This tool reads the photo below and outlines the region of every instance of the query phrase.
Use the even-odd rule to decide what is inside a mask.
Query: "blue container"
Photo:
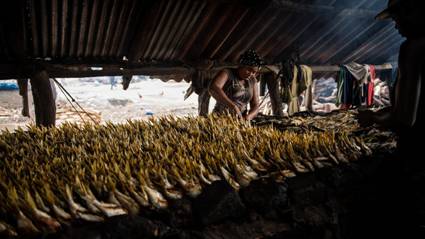
[[[4,91],[14,90],[18,90],[19,88],[17,84],[18,83],[6,82],[0,82],[0,90],[6,90]]]

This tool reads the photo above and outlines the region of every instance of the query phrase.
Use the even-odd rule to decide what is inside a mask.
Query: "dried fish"
[[[271,177],[278,181],[283,181],[298,174],[353,161],[383,148],[388,151],[395,146],[395,134],[372,129],[361,129],[354,118],[352,112],[324,115],[307,114],[290,118],[260,117],[251,123],[228,116],[219,117],[214,115],[203,118],[177,118],[173,117],[153,118],[148,121],[129,121],[124,124],[107,123],[103,125],[83,124],[79,125],[67,123],[57,128],[47,128],[31,126],[26,130],[3,131],[0,135],[0,200],[5,203],[0,204],[0,234],[31,234],[57,230],[63,225],[71,224],[75,219],[98,222],[114,216],[140,213],[144,207],[166,208],[169,200],[179,200],[185,194],[196,198],[205,186],[217,180],[226,180],[236,191],[258,178]],[[11,216],[4,217],[3,212]]]

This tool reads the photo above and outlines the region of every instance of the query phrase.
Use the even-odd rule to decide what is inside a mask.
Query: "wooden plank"
[[[331,65],[327,66],[309,66],[311,67],[313,72],[337,72],[340,70],[340,66],[334,65]],[[392,65],[390,64],[384,64],[380,65],[376,65],[375,68],[377,70],[388,70],[392,69]]]
[[[95,62],[82,64],[63,64],[48,62],[50,63],[45,63],[51,77],[80,77],[103,76],[110,76],[127,74],[138,75],[161,75],[178,74],[176,73],[184,74],[193,71],[195,67],[188,67],[181,64],[172,64],[160,63],[153,65],[147,65],[139,64],[127,66],[123,64],[111,63],[107,64],[107,63],[100,64]],[[31,75],[25,75],[17,64],[0,64],[0,79],[6,79],[29,78]],[[323,66],[311,66],[313,73],[339,72],[340,67],[336,65],[327,65]],[[211,70],[217,71],[224,68],[237,67],[237,64],[227,64],[225,65],[215,64]],[[388,70],[392,69],[392,65],[388,63],[375,66],[376,70]],[[279,65],[268,65],[264,67],[277,74],[279,70]],[[102,67],[105,68],[101,71],[91,70],[91,66]]]
[[[179,67],[158,67],[154,66],[133,68],[124,69],[119,67],[109,68],[105,68],[102,70],[92,70],[88,67],[56,67],[49,67],[47,68],[51,77],[69,78],[70,77],[84,77],[107,76],[137,75],[186,75],[190,73],[192,69],[185,67],[177,66]]]

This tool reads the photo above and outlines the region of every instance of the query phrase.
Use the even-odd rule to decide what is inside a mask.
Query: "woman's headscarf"
[[[241,65],[248,66],[259,67],[264,65],[264,60],[252,49],[250,49],[248,50],[240,56],[239,62]]]

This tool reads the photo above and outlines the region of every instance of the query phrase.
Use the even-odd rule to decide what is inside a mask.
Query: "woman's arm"
[[[257,116],[259,109],[259,99],[258,84],[256,80],[254,80],[253,91],[253,96],[251,101],[250,102],[250,108],[249,112],[245,117],[246,120],[251,120]]]
[[[217,101],[226,105],[230,108],[228,109],[233,109],[236,113],[236,114],[240,116],[241,114],[240,110],[239,109],[225,93],[223,90],[223,88],[229,77],[227,71],[223,70],[218,73],[218,74],[214,79],[211,85],[210,84],[209,92],[212,97]]]

